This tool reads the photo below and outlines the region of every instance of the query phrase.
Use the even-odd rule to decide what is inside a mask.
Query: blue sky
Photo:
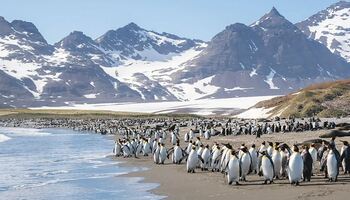
[[[293,22],[298,22],[327,7],[333,3],[337,2],[337,0],[1,0],[0,15],[4,17],[9,21],[16,19],[33,22],[48,41],[50,44],[58,41],[74,30],[79,30],[93,38],[100,36],[108,30],[121,27],[131,22],[133,22],[146,29],[154,30],[160,32],[167,32],[176,34],[180,36],[205,40],[209,40],[217,33],[224,29],[228,25],[238,22],[249,24],[260,18],[263,14],[267,12],[274,6],[288,19]]]

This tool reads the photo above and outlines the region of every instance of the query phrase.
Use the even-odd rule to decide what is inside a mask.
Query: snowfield
[[[113,111],[124,112],[150,113],[153,114],[178,113],[185,113],[201,115],[220,115],[233,116],[238,114],[248,109],[253,106],[260,101],[267,100],[277,96],[258,96],[256,97],[240,97],[236,98],[214,99],[207,99],[188,101],[157,102],[147,103],[114,103],[92,104],[74,104],[61,107],[51,107],[29,108],[34,110],[43,109],[47,109],[88,110]],[[255,118],[259,118],[264,115],[257,109],[256,112],[249,115],[242,115],[241,117]]]

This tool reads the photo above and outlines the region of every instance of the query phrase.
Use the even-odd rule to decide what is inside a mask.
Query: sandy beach
[[[214,199],[218,200],[225,199],[237,199],[286,199],[290,200],[301,199],[307,200],[317,198],[318,200],[327,199],[345,199],[349,197],[350,193],[350,175],[340,175],[337,183],[328,183],[322,174],[317,174],[313,176],[311,182],[302,182],[300,186],[291,186],[287,180],[275,180],[274,184],[270,185],[262,185],[263,179],[256,175],[248,175],[247,182],[241,182],[241,186],[227,185],[222,173],[203,172],[198,168],[195,174],[187,174],[185,164],[177,165],[172,164],[170,160],[166,160],[165,165],[157,165],[153,163],[152,157],[140,157],[139,159],[135,158],[115,158],[119,161],[126,161],[123,165],[140,166],[147,167],[149,170],[129,174],[125,176],[140,177],[145,177],[144,182],[159,183],[159,187],[151,192],[161,196],[165,196],[169,199],[174,199],[178,200],[185,199]],[[247,135],[237,136],[215,137],[208,141],[203,141],[204,144],[215,142],[230,142],[236,149],[243,143],[249,146],[254,143],[258,145],[263,141],[284,141],[291,145],[295,143],[317,138],[321,134],[329,130],[318,131],[297,133],[285,133],[287,134],[278,133],[270,135],[263,135],[261,139],[256,139],[255,136],[245,136]],[[339,137],[336,141],[337,145],[341,145]],[[340,140],[350,140],[350,137],[345,137]],[[167,144],[168,149],[171,144]]]

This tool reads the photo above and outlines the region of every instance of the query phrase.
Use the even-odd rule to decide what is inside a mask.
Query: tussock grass
[[[295,93],[280,97],[273,98],[273,99],[260,102],[254,107],[275,108],[269,113],[272,115],[280,114],[282,118],[283,117],[310,117],[314,116],[323,117],[341,117],[350,115],[350,80],[341,80],[339,81],[329,82],[311,85]]]

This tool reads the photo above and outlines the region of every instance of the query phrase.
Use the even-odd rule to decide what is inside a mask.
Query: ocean
[[[142,177],[124,177],[119,175],[146,169],[141,167],[122,167],[118,161],[112,159],[112,150],[114,143],[111,136],[104,136],[96,134],[84,132],[78,132],[67,129],[41,129],[19,128],[0,128],[0,199],[9,200],[15,199],[42,200],[53,199],[76,200],[101,199],[105,200],[162,199],[162,197],[154,195],[148,191],[157,187],[157,183],[142,183]]]

